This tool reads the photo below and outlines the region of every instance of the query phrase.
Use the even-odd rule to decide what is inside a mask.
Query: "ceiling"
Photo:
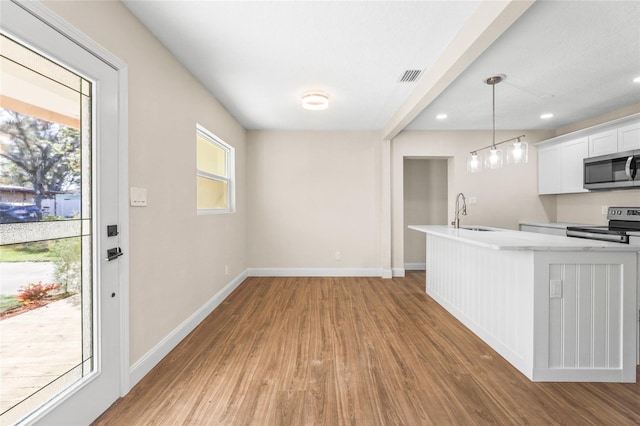
[[[392,118],[406,109],[411,97],[421,96],[433,70],[455,43],[456,36],[470,26],[482,5],[480,1],[165,1],[157,2],[132,0],[123,2],[191,72],[247,129],[282,130],[382,130]],[[488,129],[492,127],[491,87],[483,81],[494,74],[506,74],[506,80],[496,86],[496,126],[500,129],[555,129],[640,102],[640,83],[631,82],[640,72],[640,0],[593,2],[563,1],[537,1],[473,62],[460,72],[420,110],[406,128],[415,130],[436,129]],[[301,108],[301,95],[310,90],[324,90],[330,97],[329,110],[307,111]],[[405,70],[426,70],[416,83],[399,82]],[[541,120],[540,113],[554,113],[553,119]],[[434,116],[446,112],[448,119],[438,121]]]

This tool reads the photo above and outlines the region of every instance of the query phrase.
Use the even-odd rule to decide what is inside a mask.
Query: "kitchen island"
[[[414,225],[408,228],[426,233],[426,293],[434,299],[532,381],[583,381],[636,382],[636,289],[639,246],[483,227],[473,230],[443,226]]]

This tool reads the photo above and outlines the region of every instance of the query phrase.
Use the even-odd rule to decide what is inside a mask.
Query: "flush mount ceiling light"
[[[540,118],[543,119],[549,119],[554,117],[553,113],[544,113],[542,114],[541,114]]]
[[[498,145],[509,142],[514,142],[510,149],[510,154],[507,161],[511,164],[527,163],[528,159],[528,147],[527,143],[520,140],[526,136],[523,135],[500,142],[496,142],[495,109],[495,85],[506,79],[505,75],[500,74],[486,79],[485,83],[492,86],[492,101],[493,133],[492,144],[486,147],[471,151],[470,155],[467,160],[467,168],[469,172],[476,172],[480,170],[480,162],[478,158],[478,151],[489,149],[489,152],[485,154],[484,167],[488,169],[497,169],[503,167],[503,153],[502,149],[498,149]]]
[[[448,117],[446,113],[440,113],[442,114],[437,114],[436,117],[437,120],[443,120],[447,118]]]
[[[329,98],[328,100],[328,95],[323,92],[316,91],[314,92],[308,92],[303,95],[302,101],[302,105],[304,109],[311,110],[323,110],[328,108]]]
[[[634,84],[635,83],[640,83],[640,76],[636,77],[633,79]]]

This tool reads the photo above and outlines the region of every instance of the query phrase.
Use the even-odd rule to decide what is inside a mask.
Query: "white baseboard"
[[[248,276],[253,277],[383,277],[383,270],[378,268],[248,268]]]
[[[405,263],[404,267],[405,271],[425,271],[426,269],[426,263]]]
[[[403,268],[392,268],[392,273],[393,277],[405,277],[405,269]]]
[[[164,338],[153,348],[143,356],[130,367],[129,380],[130,390],[193,330],[217,307],[249,276],[246,270],[234,279],[175,329]]]

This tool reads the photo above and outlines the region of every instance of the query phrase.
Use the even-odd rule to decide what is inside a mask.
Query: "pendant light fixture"
[[[507,164],[515,164],[526,163],[528,160],[528,147],[527,143],[520,140],[526,136],[523,135],[500,142],[496,142],[495,85],[506,79],[506,75],[500,74],[485,79],[485,83],[492,86],[492,144],[486,147],[471,151],[470,155],[467,160],[467,168],[469,172],[475,172],[480,171],[482,163],[481,163],[477,152],[487,149],[490,150],[484,154],[484,159],[483,164],[485,169],[498,169],[503,167],[504,161],[503,150],[497,146],[509,142],[514,142],[510,148],[507,160]]]

